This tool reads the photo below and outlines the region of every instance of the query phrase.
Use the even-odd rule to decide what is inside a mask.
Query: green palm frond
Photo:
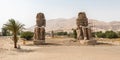
[[[17,22],[13,19],[9,19],[9,20],[5,25],[4,23],[5,27],[6,28],[12,32],[13,34],[16,33],[16,34],[20,31],[22,30],[24,25],[18,22]]]

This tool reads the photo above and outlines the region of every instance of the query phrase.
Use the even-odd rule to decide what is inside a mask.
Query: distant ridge
[[[73,27],[75,30],[76,26],[76,18],[74,17],[75,18],[66,19],[62,18],[47,20],[46,24],[47,23],[46,27],[46,31],[48,32],[52,30],[57,31],[72,31]],[[91,27],[92,25],[92,30],[95,31],[102,31],[111,30],[116,31],[120,31],[120,21],[118,21],[106,22],[93,19],[89,19],[88,21],[89,21]],[[26,30],[30,31],[34,31],[34,26],[32,26],[26,29]]]

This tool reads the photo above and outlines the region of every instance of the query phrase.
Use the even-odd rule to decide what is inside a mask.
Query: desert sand
[[[20,40],[18,44],[22,45],[21,46],[21,49],[14,49],[13,46],[13,41],[8,37],[0,37],[0,60],[120,60],[120,46],[108,45],[98,45],[82,46],[78,44],[80,43],[72,43],[68,40],[73,40],[69,38],[63,38],[59,39],[57,38],[53,39],[49,39],[49,38],[46,40],[47,44],[45,45],[38,45],[40,46],[33,45],[31,41],[25,43],[27,44],[25,45],[24,46]]]

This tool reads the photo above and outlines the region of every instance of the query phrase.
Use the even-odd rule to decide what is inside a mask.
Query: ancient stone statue
[[[45,30],[46,22],[45,17],[43,13],[38,13],[36,17],[36,25],[34,31],[34,44],[41,44],[45,43]]]
[[[76,23],[78,27],[81,26],[88,26],[88,20],[86,16],[85,12],[80,12],[78,15],[78,17]]]
[[[88,20],[86,16],[85,12],[81,12],[78,14],[78,18],[76,19],[77,31],[77,39],[80,40],[89,40],[90,39],[90,35],[89,37],[90,33],[89,30],[90,30],[88,26]]]

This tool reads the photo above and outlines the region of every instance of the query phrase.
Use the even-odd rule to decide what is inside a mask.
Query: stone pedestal
[[[40,45],[45,43],[45,40],[34,40],[34,44],[36,45]]]
[[[98,42],[95,40],[80,40],[80,44],[83,45],[94,45]]]

